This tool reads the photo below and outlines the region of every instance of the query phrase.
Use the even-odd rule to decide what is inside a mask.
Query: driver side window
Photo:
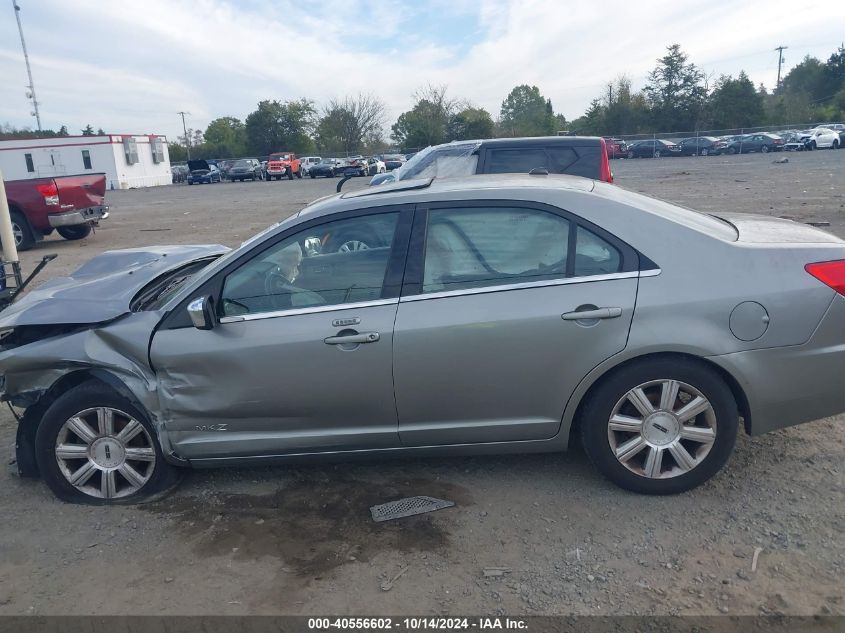
[[[380,299],[399,213],[391,212],[343,219],[311,227],[286,238],[263,250],[227,276],[224,281],[221,299],[222,316],[235,316],[358,302]]]

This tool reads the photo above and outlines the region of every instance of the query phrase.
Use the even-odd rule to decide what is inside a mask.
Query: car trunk
[[[759,244],[775,244],[779,243],[800,244],[825,244],[845,246],[845,241],[832,234],[809,225],[782,218],[760,215],[732,213],[719,213],[714,216],[732,225],[738,233],[738,241]]]

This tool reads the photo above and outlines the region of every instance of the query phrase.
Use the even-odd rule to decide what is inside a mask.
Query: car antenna
[[[354,176],[350,175],[352,174],[348,174],[343,177],[338,183],[336,187],[336,193],[340,193],[343,185]]]

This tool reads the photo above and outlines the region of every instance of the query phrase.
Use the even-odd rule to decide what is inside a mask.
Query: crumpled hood
[[[130,300],[148,283],[162,274],[195,260],[228,252],[230,249],[222,245],[174,245],[107,251],[93,258],[69,276],[53,279],[30,291],[0,313],[0,329],[24,325],[77,324],[96,323],[111,320],[129,311]]]

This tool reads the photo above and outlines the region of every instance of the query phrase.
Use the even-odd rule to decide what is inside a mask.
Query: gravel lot
[[[845,429],[839,416],[752,439],[741,436],[729,467],[703,487],[677,497],[651,498],[623,492],[596,475],[579,450],[558,455],[442,459],[191,472],[173,495],[161,502],[139,507],[95,508],[58,503],[40,481],[23,480],[0,468],[0,614],[572,614],[845,614]],[[166,187],[108,193],[113,216],[91,238],[75,243],[51,237],[23,257],[26,270],[44,253],[59,253],[40,280],[68,272],[101,250],[161,243],[222,243],[232,246],[313,199],[333,192],[336,180],[308,180]],[[845,151],[789,154],[789,164],[772,164],[776,154],[612,162],[618,185],[698,209],[752,212],[830,223],[829,230],[845,238]],[[417,493],[455,500],[456,507],[384,525],[370,521],[368,506]],[[0,445],[12,445],[15,425],[9,412],[0,413]],[[501,576],[484,576],[485,568],[510,568]],[[346,184],[350,188],[365,186],[361,179]]]

